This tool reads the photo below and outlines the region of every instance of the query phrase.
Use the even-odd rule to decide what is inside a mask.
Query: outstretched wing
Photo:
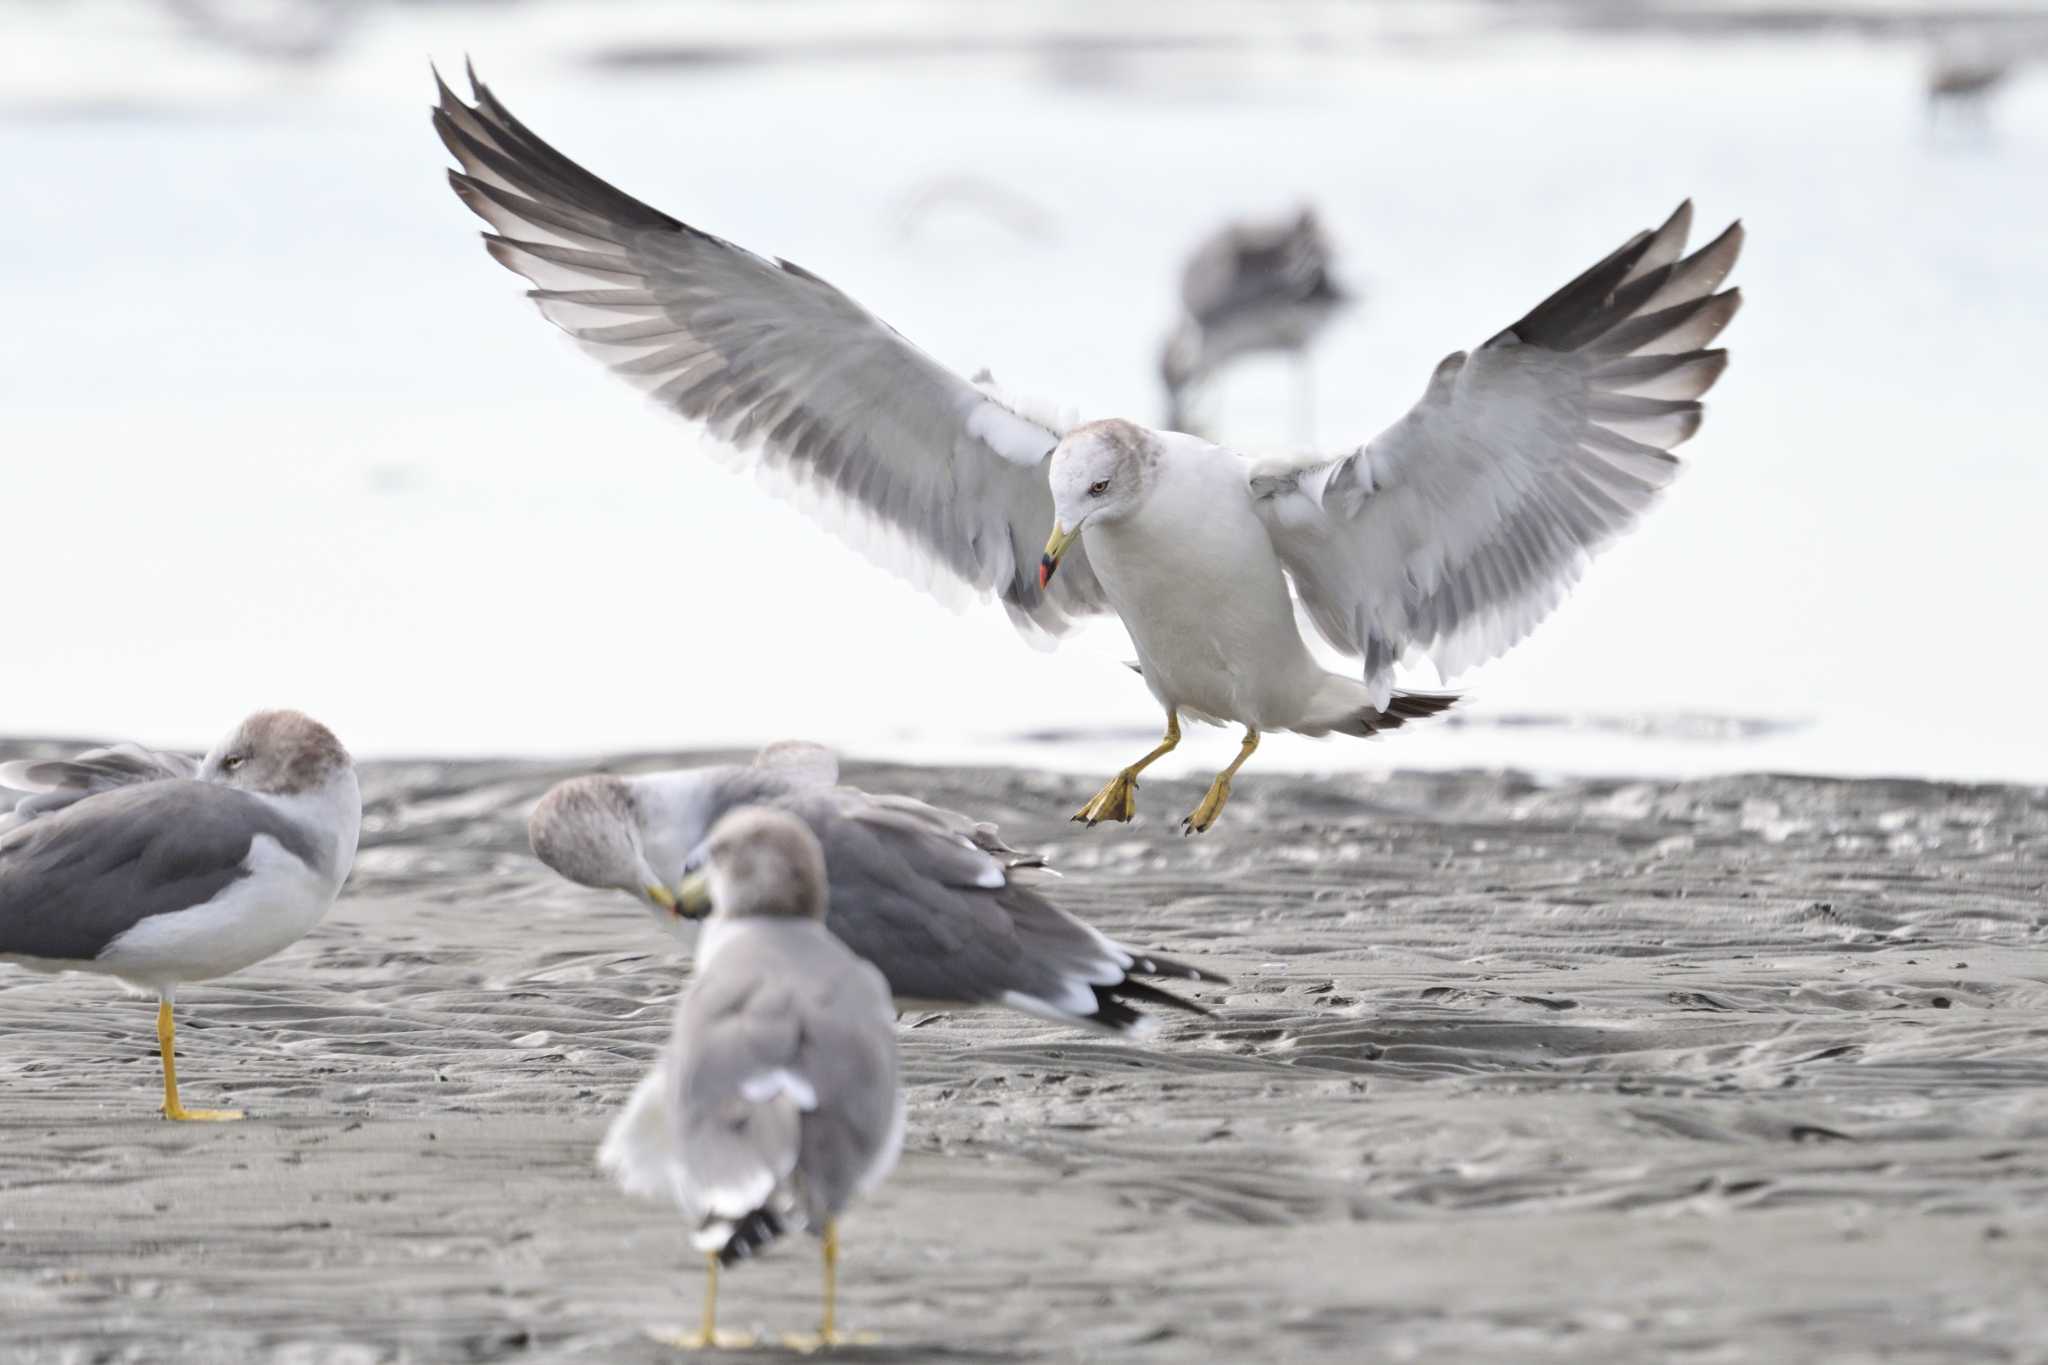
[[[443,83],[432,122],[462,169],[449,174],[457,195],[496,231],[484,233],[490,255],[537,286],[528,293],[546,316],[610,368],[804,494],[863,547],[892,562],[908,550],[915,577],[934,587],[930,571],[1000,598],[1022,631],[1057,635],[1076,617],[1108,609],[1100,585],[1085,562],[1042,589],[1035,568],[1054,515],[1044,466],[1069,421],[1006,398],[992,382],[971,383],[948,371],[826,281],[787,261],[766,259],[652,209],[587,172],[529,131],[471,74],[474,104],[465,104]]]
[[[1737,223],[1691,256],[1683,255],[1692,216],[1689,201],[1657,230],[1636,236],[1473,352],[1453,354],[1438,366],[1421,400],[1400,421],[1369,443],[1335,460],[1253,469],[1253,499],[1317,629],[1335,646],[1363,656],[1365,680],[1382,708],[1390,695],[1394,660],[1413,650],[1429,657],[1445,675],[1484,661],[1515,644],[1556,606],[1596,550],[1635,522],[1679,468],[1669,451],[1697,431],[1704,395],[1726,367],[1726,351],[1703,349],[1737,312],[1738,291],[1714,292],[1736,261],[1744,234]]]

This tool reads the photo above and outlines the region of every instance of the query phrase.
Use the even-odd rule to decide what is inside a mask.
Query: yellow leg
[[[1229,798],[1232,778],[1257,748],[1259,740],[1258,732],[1248,727],[1238,755],[1230,765],[1216,776],[1202,801],[1183,821],[1184,835],[1207,831],[1214,822]]]
[[[1161,743],[1137,762],[1122,770],[1078,812],[1071,818],[1076,821],[1084,821],[1091,826],[1102,820],[1128,821],[1133,817],[1135,809],[1134,796],[1137,785],[1136,778],[1149,765],[1178,746],[1180,735],[1177,712],[1169,711],[1166,733]]]
[[[716,1310],[719,1270],[719,1263],[716,1253],[707,1253],[706,1290],[700,1330],[694,1334],[658,1338],[665,1344],[684,1350],[727,1349],[743,1349],[755,1345],[758,1339],[754,1334],[721,1332],[716,1327]]]
[[[836,1222],[828,1222],[822,1240],[822,1313],[820,1334],[828,1343],[836,1340],[836,1293],[838,1246]]]
[[[164,1082],[164,1098],[162,1111],[167,1119],[178,1121],[233,1121],[244,1118],[243,1112],[236,1110],[187,1110],[180,1104],[175,1065],[173,1008],[170,1000],[162,1000],[159,1007],[157,1028]]]
[[[785,1338],[784,1345],[807,1354],[832,1346],[877,1344],[878,1338],[868,1333],[849,1334],[840,1332],[836,1325],[836,1295],[839,1246],[836,1221],[826,1223],[822,1239],[823,1303],[820,1330],[814,1335],[794,1335]]]

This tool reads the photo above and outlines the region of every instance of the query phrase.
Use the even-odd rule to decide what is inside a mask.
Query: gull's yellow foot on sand
[[[728,1350],[747,1350],[760,1344],[759,1335],[752,1333],[701,1329],[693,1333],[669,1335],[657,1335],[653,1338],[659,1343],[681,1351]]]
[[[814,1333],[788,1335],[783,1338],[784,1347],[809,1355],[836,1346],[877,1344],[879,1338],[867,1333],[843,1333],[836,1328],[836,1291],[839,1244],[836,1221],[827,1221],[821,1240],[823,1279],[821,1327]]]
[[[190,1110],[167,1100],[162,1111],[166,1119],[173,1121],[190,1122],[229,1122],[242,1120],[246,1116],[244,1111],[234,1110]]]
[[[174,1026],[171,1003],[164,1001],[160,1003],[157,1028],[164,1079],[164,1096],[162,1111],[166,1119],[173,1121],[204,1122],[219,1122],[238,1121],[245,1117],[244,1112],[237,1110],[194,1110],[183,1108],[179,1098],[174,1053]]]
[[[806,1355],[841,1346],[869,1346],[879,1344],[880,1338],[871,1332],[849,1333],[833,1330],[810,1333],[784,1335],[781,1343],[787,1348]]]
[[[707,1254],[706,1291],[701,1327],[696,1332],[677,1335],[656,1335],[655,1339],[662,1344],[684,1351],[721,1350],[742,1350],[751,1348],[759,1343],[758,1334],[720,1331],[716,1324],[719,1261],[716,1252]]]

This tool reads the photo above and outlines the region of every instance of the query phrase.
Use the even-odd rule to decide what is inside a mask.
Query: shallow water
[[[852,779],[976,811],[1065,870],[1059,901],[1111,933],[1230,976],[1198,995],[1215,1017],[1168,1016],[1157,1038],[1134,1046],[1004,1013],[919,1016],[903,1032],[910,1147],[893,1181],[847,1220],[846,1320],[883,1338],[864,1360],[2038,1361],[2048,1326],[2048,1001],[2041,908],[2048,891],[2048,802],[2039,790],[1792,778],[1625,782],[1416,775],[1246,782],[1213,835],[1184,842],[1171,829],[1199,784],[1147,782],[1140,825],[1085,831],[1059,818],[1082,795],[1072,777],[1024,771],[858,767]],[[373,765],[363,848],[350,892],[312,937],[256,969],[181,993],[181,1069],[189,1102],[246,1105],[253,1119],[222,1129],[162,1125],[148,1007],[93,979],[0,974],[0,1358],[121,1360],[673,1360],[645,1332],[692,1322],[702,1281],[673,1217],[615,1194],[591,1166],[602,1128],[662,1039],[683,966],[637,906],[555,881],[524,853],[523,810],[561,768],[489,763]],[[813,1258],[801,1241],[725,1279],[726,1325],[800,1329],[814,1310]]]

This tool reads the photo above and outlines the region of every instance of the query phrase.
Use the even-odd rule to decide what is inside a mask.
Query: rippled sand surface
[[[848,1354],[873,1360],[2042,1361],[2048,1353],[2048,791],[1759,777],[1648,784],[1443,775],[1315,780],[1250,772],[1215,834],[1184,842],[1171,822],[1200,796],[1194,782],[1146,783],[1140,825],[1087,831],[1064,821],[1086,784],[1024,772],[864,767],[852,779],[983,813],[1066,869],[1064,902],[1109,932],[1228,973],[1213,1019],[1177,1018],[1140,1047],[997,1013],[905,1019],[910,1141],[896,1178],[846,1222],[845,1319],[883,1342]],[[150,1010],[100,980],[0,970],[0,1361],[665,1360],[647,1330],[693,1323],[702,1279],[675,1219],[614,1192],[591,1165],[600,1132],[662,1037],[683,966],[635,905],[557,883],[525,853],[524,809],[566,767],[490,763],[371,765],[364,849],[348,894],[314,936],[256,969],[181,996],[181,1057],[188,1102],[245,1105],[252,1121],[218,1128],[160,1123]],[[807,1328],[817,1285],[812,1244],[798,1239],[725,1280],[725,1325]]]

